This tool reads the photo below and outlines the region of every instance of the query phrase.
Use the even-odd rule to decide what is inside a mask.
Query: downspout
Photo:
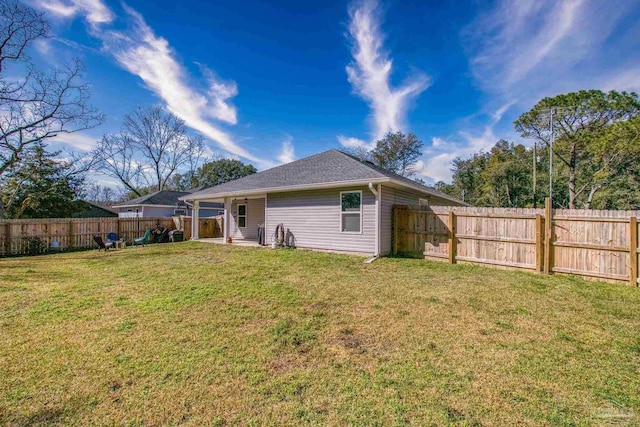
[[[375,246],[374,259],[378,257],[380,252],[379,247],[380,243],[379,238],[380,229],[379,216],[380,209],[379,209],[381,201],[380,200],[380,192],[374,188],[373,183],[369,183],[368,186],[369,190],[374,194],[375,200]]]

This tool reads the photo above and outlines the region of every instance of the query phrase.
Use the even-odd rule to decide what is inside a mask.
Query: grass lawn
[[[367,265],[358,257],[300,251],[277,251],[186,242],[103,253],[89,252],[0,260],[0,425],[62,424],[67,425],[346,425],[601,425],[609,423],[640,424],[640,290],[626,286],[461,265],[451,265],[414,259],[383,259]]]

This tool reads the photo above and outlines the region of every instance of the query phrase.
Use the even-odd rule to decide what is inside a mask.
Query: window
[[[186,209],[174,209],[174,215],[185,215],[187,214]]]
[[[247,209],[247,205],[245,204],[239,204],[237,208],[237,223],[239,228],[246,228],[246,224],[247,216],[246,217]]]
[[[419,206],[422,207],[427,207],[429,206],[429,202],[428,199],[420,198],[419,201]]]
[[[362,202],[361,204],[362,195],[362,191],[353,191],[349,192],[340,192],[341,204],[341,232],[350,233],[361,233],[362,208]]]

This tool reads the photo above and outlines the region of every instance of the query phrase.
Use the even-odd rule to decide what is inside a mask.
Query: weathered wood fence
[[[29,238],[40,238],[44,247],[51,248],[53,241],[58,242],[58,250],[83,249],[96,247],[93,236],[98,235],[105,239],[107,233],[114,232],[122,239],[129,243],[135,238],[142,236],[147,229],[154,229],[158,223],[163,227],[171,229],[183,229],[185,241],[191,238],[191,217],[141,218],[125,218],[110,217],[106,218],[77,218],[0,220],[0,256],[7,256],[28,254],[30,249]],[[210,237],[222,237],[222,217],[199,218],[199,236],[203,238]]]
[[[223,237],[223,224],[224,216],[215,216],[217,217],[199,218],[199,238],[218,238]],[[182,217],[175,217],[176,228],[180,228],[184,230],[184,239],[187,240],[191,238],[192,227],[191,229],[192,217],[180,216]]]
[[[481,208],[434,206],[421,208],[414,206],[394,206],[393,253],[419,253],[429,259],[445,260],[451,263],[468,262],[508,268],[525,269],[547,274],[562,273],[607,280],[625,281],[634,286],[638,286],[638,226],[637,221],[640,211],[616,211],[552,209],[547,201],[546,209]]]
[[[0,220],[0,256],[28,254],[29,248],[29,238],[40,238],[45,246],[49,249],[54,241],[58,242],[60,250],[91,248],[96,247],[93,236],[98,235],[105,239],[107,233],[114,232],[122,239],[129,243],[135,238],[142,236],[147,229],[155,228],[158,223],[163,227],[172,229],[176,228],[172,218],[110,218],[73,218]]]

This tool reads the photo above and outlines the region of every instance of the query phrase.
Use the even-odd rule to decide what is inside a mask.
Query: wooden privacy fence
[[[199,238],[218,238],[223,237],[223,226],[224,216],[215,216],[217,217],[199,218]],[[184,230],[184,239],[187,240],[191,238],[192,228],[191,229],[192,219],[193,218],[185,216],[178,217],[174,217],[174,221],[176,228]]]
[[[445,260],[451,263],[467,262],[536,271],[542,273],[563,273],[608,280],[626,281],[634,286],[638,286],[638,226],[637,221],[640,211],[616,211],[552,209],[548,201],[545,209],[485,208],[437,206],[423,207],[396,205],[394,209],[393,253],[419,253],[426,258]]]
[[[172,218],[81,218],[37,219],[0,220],[0,256],[29,254],[29,238],[40,238],[47,249],[54,241],[58,241],[60,250],[91,248],[97,247],[93,239],[93,235],[99,235],[105,240],[107,233],[114,232],[122,239],[129,243],[135,238],[140,237],[144,234],[145,230],[155,228],[158,223],[163,227],[172,229],[176,228]]]

